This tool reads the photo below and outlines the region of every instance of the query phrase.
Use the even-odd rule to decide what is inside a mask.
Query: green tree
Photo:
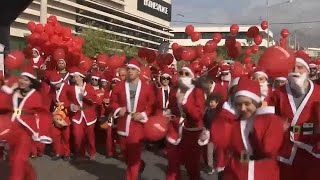
[[[126,55],[128,58],[133,57],[137,54],[139,48],[131,46],[122,44],[116,41],[119,41],[119,36],[118,38],[115,34],[109,33],[105,31],[101,28],[97,28],[93,29],[89,28],[84,28],[81,32],[80,36],[85,40],[85,43],[83,49],[83,53],[87,55],[87,56],[94,57],[99,54],[104,53],[110,55]],[[97,27],[97,26],[91,24],[90,25],[90,26]]]

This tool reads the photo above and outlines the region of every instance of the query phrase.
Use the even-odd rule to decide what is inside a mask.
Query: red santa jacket
[[[45,60],[43,57],[39,56],[37,57],[32,59],[33,61],[32,62],[33,64],[31,65],[35,68],[40,68],[43,64],[44,66]]]
[[[64,108],[68,110],[69,112],[70,106],[70,101],[69,99],[71,95],[71,92],[73,89],[74,88],[65,83],[62,83],[62,84],[59,90],[57,92],[56,90],[52,88],[51,90],[52,100],[51,106],[53,107],[52,111],[55,111],[56,105],[58,103],[63,103]],[[66,118],[65,120],[67,124],[69,124],[71,123],[69,118]]]
[[[96,95],[95,91],[91,85],[89,84],[84,83],[83,87],[75,86],[71,86],[70,94],[71,94],[69,99],[70,101],[70,105],[72,104],[80,106],[80,110],[76,112],[73,112],[72,117],[72,121],[77,124],[82,124],[80,123],[84,120],[86,122],[87,126],[94,124],[97,120],[96,105]],[[84,94],[81,94],[81,87],[84,91]]]
[[[250,179],[259,180],[263,180],[270,179],[275,180],[279,179],[279,171],[277,161],[277,155],[282,143],[283,124],[278,116],[274,115],[274,107],[268,107],[264,108],[257,109],[256,116],[251,120],[242,120],[238,119],[232,127],[232,133],[229,140],[228,151],[231,156],[224,170],[224,179],[229,180],[246,180]]]
[[[132,113],[140,112],[144,118],[141,122],[143,123],[147,122],[148,118],[152,113],[155,101],[155,96],[154,92],[151,87],[151,86],[144,83],[139,80],[138,85],[136,90],[134,106],[131,111],[130,94],[129,83],[124,81],[119,82],[112,91],[111,98],[111,108],[114,113],[114,118],[118,118],[117,123],[118,134],[124,136],[130,136],[129,128],[131,123],[138,123],[140,122],[131,121]],[[127,107],[127,114],[123,117],[118,117],[118,113],[122,107]]]
[[[25,97],[23,97],[19,105],[19,92],[15,91],[11,94],[7,94],[11,100],[6,103],[11,107],[7,114],[11,117],[11,121],[20,123],[30,135],[34,141],[39,141],[43,143],[49,144],[53,141],[49,136],[49,128],[51,124],[50,113],[45,109],[43,104],[42,97],[39,92],[33,89],[27,93]],[[6,111],[8,106],[6,106],[5,109]]]
[[[166,103],[165,100],[165,96],[164,89],[162,86],[161,88],[157,88],[156,91],[156,101],[157,99],[156,108],[156,114],[161,113],[162,113],[167,109],[168,109],[169,102],[170,88],[169,86],[168,89],[168,98]]]
[[[50,109],[51,103],[48,102],[51,102],[51,97],[48,95],[51,93],[50,90],[51,89],[49,85],[45,82],[43,81],[41,82],[41,86],[39,90],[39,91],[42,97],[41,99],[43,100],[43,104],[46,110],[49,111],[50,111]]]
[[[223,104],[222,109],[217,115],[214,119],[211,125],[210,134],[211,132],[211,140],[215,147],[215,151],[214,151],[217,163],[216,162],[216,166],[219,170],[224,168],[228,159],[227,149],[232,131],[233,126],[236,121],[236,114],[234,109],[231,105],[231,101],[228,101]]]
[[[280,155],[279,160],[287,164],[292,164],[293,161],[298,148],[304,149],[316,158],[320,158],[320,152],[314,152],[314,148],[315,149],[319,140],[319,133],[316,132],[320,125],[320,119],[316,118],[318,112],[314,112],[320,100],[320,93],[319,95],[320,88],[311,81],[309,81],[310,85],[310,89],[301,103],[299,107],[296,107],[291,90],[288,84],[274,92],[274,101],[276,108],[276,114],[283,118],[285,120],[289,122],[291,126],[288,131],[284,135],[284,140]]]
[[[224,82],[222,86],[222,82],[220,81],[221,82],[214,83],[211,89],[210,94],[216,94],[222,97],[223,98],[223,102],[228,100],[228,88],[229,82],[225,81],[225,84]]]

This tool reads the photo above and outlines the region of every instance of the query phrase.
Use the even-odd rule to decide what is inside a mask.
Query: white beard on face
[[[231,81],[231,74],[229,73],[226,75],[221,75],[221,80],[224,81],[229,81],[227,82]]]
[[[291,88],[295,90],[295,92],[300,93],[298,94],[302,94],[301,95],[306,93],[306,91],[304,87],[304,83],[308,78],[308,77],[307,73],[302,74],[298,73],[290,73],[288,77],[289,84]]]
[[[269,90],[268,83],[266,80],[264,83],[260,83],[260,88],[262,99],[265,99],[268,95]]]
[[[178,82],[179,84],[189,89],[195,86],[193,84],[192,82],[192,78],[190,77],[179,77]]]

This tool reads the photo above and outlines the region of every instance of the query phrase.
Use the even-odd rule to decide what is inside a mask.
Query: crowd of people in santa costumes
[[[314,61],[301,51],[294,53],[278,45],[265,50],[255,68],[253,64],[236,62],[232,64],[221,61],[213,62],[213,52],[207,53],[211,57],[202,59],[188,58],[189,53],[184,54],[184,50],[179,53],[175,49],[173,54],[158,54],[154,51],[146,49],[139,50],[137,57],[131,58],[101,54],[91,59],[84,55],[76,56],[62,48],[57,48],[47,54],[38,47],[33,47],[29,63],[25,63],[26,58],[22,52],[16,51],[10,53],[4,61],[7,69],[6,76],[1,78],[0,99],[7,103],[0,104],[0,150],[7,159],[10,166],[9,180],[36,180],[36,173],[28,158],[41,158],[47,148],[53,161],[62,159],[66,161],[73,160],[79,162],[96,159],[96,147],[102,145],[105,149],[105,157],[116,158],[127,164],[125,179],[130,180],[137,180],[147,164],[141,157],[144,150],[153,147],[156,153],[165,157],[168,163],[166,174],[166,180],[181,180],[180,166],[184,166],[190,180],[200,180],[200,171],[205,171],[209,174],[218,173],[219,179],[234,180],[293,180],[298,179],[317,180],[316,172],[320,167],[320,97],[319,90],[318,61]],[[178,69],[172,66],[173,57],[179,60],[191,61]],[[14,76],[14,69],[20,69],[19,77]]]

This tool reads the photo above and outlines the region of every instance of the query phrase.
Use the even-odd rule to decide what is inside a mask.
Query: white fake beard
[[[308,78],[308,77],[307,73],[302,74],[298,73],[290,73],[288,77],[289,85],[292,89],[294,89],[297,93],[304,94],[306,93],[306,91],[304,87],[304,83]]]
[[[266,80],[264,83],[260,83],[260,89],[262,98],[265,99],[268,95],[269,90],[268,83]]]
[[[192,82],[192,78],[190,77],[179,77],[178,82],[179,84],[189,89],[195,86],[193,84]]]
[[[227,82],[231,81],[231,74],[229,73],[226,75],[221,75],[221,80],[224,81],[229,81]]]

